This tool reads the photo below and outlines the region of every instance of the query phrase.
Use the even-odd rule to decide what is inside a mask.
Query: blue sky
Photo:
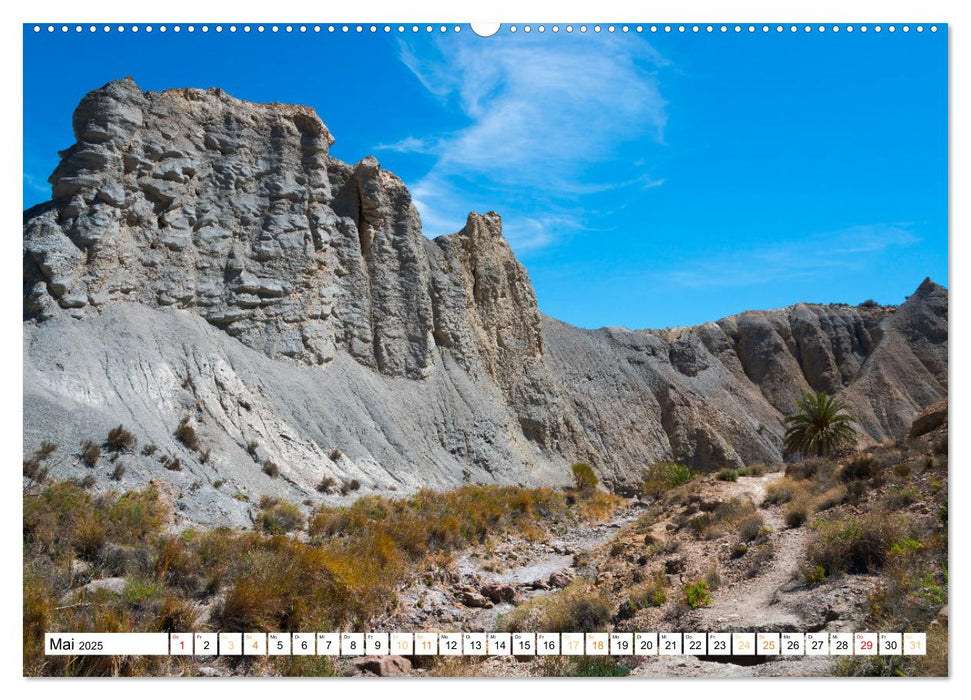
[[[668,327],[699,323],[748,309],[779,307],[800,301],[900,303],[927,276],[947,285],[947,29],[938,32],[658,34],[503,33],[485,40],[465,30],[461,34],[251,33],[36,33],[24,27],[24,207],[49,199],[47,177],[58,162],[57,151],[73,143],[69,117],[84,92],[129,74],[144,90],[217,86],[244,100],[311,104],[336,137],[331,155],[353,163],[371,153],[409,185],[429,236],[458,231],[470,210],[502,213],[507,237],[533,279],[542,312],[580,326]]]

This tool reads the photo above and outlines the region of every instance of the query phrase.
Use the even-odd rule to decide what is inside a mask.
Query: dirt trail
[[[700,610],[701,621],[709,631],[727,627],[738,628],[743,627],[767,630],[802,630],[802,621],[798,611],[787,604],[786,591],[802,559],[808,535],[808,528],[786,528],[781,507],[762,508],[768,485],[781,478],[784,474],[777,472],[758,477],[741,478],[736,482],[722,482],[726,486],[721,492],[724,498],[747,497],[753,501],[768,527],[772,529],[771,542],[774,548],[774,555],[757,576],[738,583],[719,588],[711,605]]]

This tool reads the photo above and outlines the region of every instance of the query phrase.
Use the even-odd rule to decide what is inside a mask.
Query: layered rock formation
[[[247,104],[215,89],[144,93],[128,78],[86,95],[73,116],[76,139],[51,177],[53,201],[24,212],[25,432],[27,447],[47,438],[62,443],[57,470],[82,471],[73,446],[120,423],[167,453],[179,455],[186,469],[166,477],[187,489],[186,506],[197,519],[233,519],[241,507],[230,502],[230,485],[242,493],[319,497],[315,487],[323,477],[359,479],[366,489],[448,487],[468,480],[554,484],[566,480],[569,462],[588,459],[611,485],[631,484],[641,467],[661,458],[678,458],[702,469],[780,459],[782,418],[809,388],[836,392],[855,409],[867,440],[902,435],[918,411],[947,394],[947,293],[929,280],[901,308],[800,305],[772,312],[749,312],[698,327],[660,331],[581,330],[542,316],[526,272],[503,239],[498,214],[471,215],[460,233],[428,240],[405,185],[370,157],[352,166],[328,156],[332,135],[312,110],[300,106]],[[172,436],[186,418],[212,452],[206,464]],[[157,461],[127,454],[129,480],[159,476]],[[269,479],[257,462],[279,463],[283,478]]]

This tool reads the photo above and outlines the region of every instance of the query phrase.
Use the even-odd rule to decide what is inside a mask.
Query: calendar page
[[[622,22],[368,22],[308,21],[268,22],[30,22],[22,25],[23,57],[23,675],[31,677],[743,677],[948,676],[948,271],[948,24],[944,22],[653,22],[645,5]]]

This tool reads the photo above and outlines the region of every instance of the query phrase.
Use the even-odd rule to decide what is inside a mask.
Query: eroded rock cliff
[[[169,474],[192,518],[217,522],[240,519],[245,508],[231,493],[318,497],[322,478],[359,479],[366,491],[454,485],[467,481],[561,483],[571,461],[588,460],[615,487],[634,482],[641,467],[659,458],[677,458],[702,469],[780,459],[782,418],[809,388],[837,393],[853,407],[868,440],[904,434],[918,411],[947,394],[947,291],[927,280],[901,308],[800,305],[769,312],[748,312],[697,327],[659,331],[576,329],[540,314],[528,275],[505,241],[498,214],[471,215],[460,232],[429,241],[405,184],[369,157],[352,166],[329,156],[332,136],[311,108],[242,102],[217,89],[144,92],[128,78],[87,94],[74,114],[75,142],[51,177],[52,201],[24,212],[25,449],[45,439],[60,443],[56,471],[83,472],[75,446],[120,423],[186,466]],[[136,453],[123,456],[130,481],[159,477],[158,460]],[[193,426],[211,453],[205,461],[173,436],[183,419]],[[259,469],[269,459],[280,466],[281,478],[271,478]]]

